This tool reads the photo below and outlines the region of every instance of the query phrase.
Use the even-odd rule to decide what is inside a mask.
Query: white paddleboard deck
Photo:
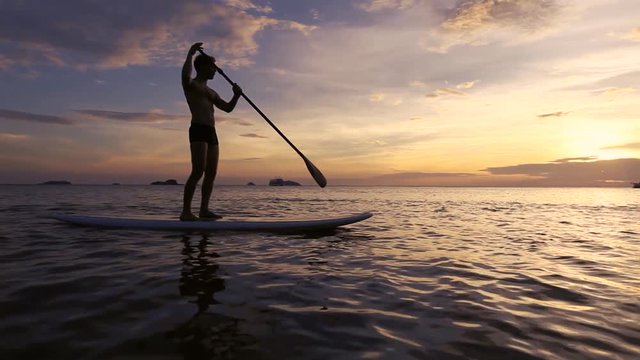
[[[135,229],[154,230],[193,230],[216,231],[224,230],[231,231],[307,231],[328,230],[362,221],[371,217],[371,213],[366,212],[342,217],[322,219],[284,220],[256,221],[247,220],[241,221],[229,220],[201,221],[186,221],[163,219],[126,218],[69,214],[52,214],[52,218],[75,225],[95,227]]]

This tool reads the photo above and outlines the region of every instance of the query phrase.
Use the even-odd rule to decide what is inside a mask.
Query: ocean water
[[[527,359],[640,359],[640,190],[580,188],[429,188],[377,187],[215,187],[213,209],[230,218],[271,218],[311,217],[372,211],[375,217],[330,233],[292,234],[143,231],[73,227],[46,217],[52,212],[176,218],[181,208],[182,187],[156,186],[0,186],[0,359]]]

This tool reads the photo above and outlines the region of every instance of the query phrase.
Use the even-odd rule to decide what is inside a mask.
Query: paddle
[[[320,187],[323,188],[326,186],[327,182],[324,176],[318,168],[295,146],[273,123],[243,92],[241,95],[262,117],[295,151],[303,160],[308,170],[313,178]],[[221,68],[215,65],[217,72],[221,74],[232,86],[235,83],[225,74]],[[209,56],[201,49],[197,49],[201,54],[205,56]]]

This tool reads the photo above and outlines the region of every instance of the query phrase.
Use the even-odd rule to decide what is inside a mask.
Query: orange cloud
[[[632,87],[610,87],[603,90],[599,90],[599,91],[601,95],[610,96],[627,94],[636,92],[638,90]]]
[[[26,140],[30,138],[30,136],[24,134],[6,133],[0,133],[0,140],[11,141],[21,141]]]
[[[562,117],[568,115],[569,113],[570,112],[565,112],[559,111],[557,112],[541,114],[537,115],[538,118],[559,117]]]
[[[597,160],[591,157],[584,157],[580,158],[570,158],[557,160],[549,163],[526,164],[498,167],[490,167],[483,170],[493,175],[523,175],[539,178],[535,181],[540,185],[552,185],[593,186],[601,184],[627,182],[634,180],[640,177],[640,159],[629,158],[631,159]]]
[[[620,149],[633,150],[640,150],[640,142],[635,142],[637,143],[630,143],[618,145],[616,145],[604,147],[601,149],[610,150]]]
[[[635,41],[640,41],[640,27],[636,27],[626,32],[620,33],[611,33],[608,35],[615,37],[626,40]]]
[[[561,7],[557,0],[504,0],[500,1],[488,0],[463,1],[452,13],[453,14],[441,23],[440,28],[430,33],[425,44],[428,50],[440,53],[446,53],[449,48],[458,45],[482,45],[503,38],[512,42],[514,37],[525,37],[548,30],[549,25],[557,16]],[[503,29],[510,29],[509,33],[506,37],[497,32]]]
[[[458,84],[452,87],[444,88],[440,88],[426,95],[426,97],[431,98],[436,98],[450,95],[451,96],[465,96],[468,94],[460,90],[470,89],[475,86],[475,85],[478,81],[469,81]]]
[[[448,95],[459,96],[463,96],[467,95],[463,92],[454,89],[446,88],[439,88],[441,89],[437,89],[431,93],[427,94],[426,97],[431,98],[436,98]]]

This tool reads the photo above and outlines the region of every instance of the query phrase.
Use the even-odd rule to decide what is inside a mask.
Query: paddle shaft
[[[321,188],[326,186],[326,180],[324,176],[316,166],[307,158],[276,126],[244,93],[244,90],[241,95],[253,108],[289,145],[303,160],[312,176]],[[224,72],[221,68],[215,65],[217,72],[221,74],[231,85],[236,85]],[[201,49],[197,49],[201,54],[205,56],[209,56]]]
[[[266,115],[243,93],[241,95],[253,108],[257,112],[261,115],[264,120],[288,143],[299,156],[306,158],[302,152],[284,135]],[[232,86],[234,83],[220,68],[216,66],[217,72],[221,74]]]

